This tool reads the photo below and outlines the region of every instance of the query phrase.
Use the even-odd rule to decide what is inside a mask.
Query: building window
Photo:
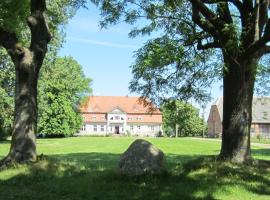
[[[155,128],[155,126],[150,126],[149,124],[148,129],[152,132],[154,132]]]
[[[120,120],[120,116],[115,116],[115,120]]]
[[[110,120],[113,120],[113,117],[111,117]]]
[[[121,116],[121,120],[124,120],[123,116],[122,118]]]
[[[128,117],[128,120],[132,120],[132,117]]]
[[[101,132],[104,132],[104,125],[101,125],[101,130],[100,128]]]
[[[95,120],[96,120],[96,116],[92,116],[92,119]]]
[[[93,131],[96,132],[97,132],[97,125],[94,125],[93,127]]]
[[[140,131],[141,130],[141,126],[137,126],[137,130]]]
[[[86,129],[85,125],[83,125],[81,129],[81,131],[85,131]]]

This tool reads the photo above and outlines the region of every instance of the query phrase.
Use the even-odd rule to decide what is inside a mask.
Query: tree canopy
[[[257,78],[266,74],[267,70],[261,70],[259,63],[264,55],[267,55],[270,51],[268,44],[270,37],[269,0],[263,0],[185,0],[164,0],[160,1],[154,0],[91,0],[101,8],[102,21],[101,26],[106,27],[120,22],[124,22],[134,25],[134,29],[129,33],[131,37],[153,33],[154,38],[137,51],[135,63],[132,67],[134,76],[130,86],[131,90],[156,101],[161,101],[167,97],[182,99],[194,98],[198,101],[204,100],[207,95],[206,89],[215,78],[223,79],[223,123],[222,146],[219,158],[243,162],[250,159],[250,130],[252,111],[252,102],[255,82]],[[141,27],[137,27],[136,21],[144,19]]]
[[[6,136],[10,135],[12,127],[13,122],[14,102],[14,94],[15,74],[14,69],[12,64],[10,60],[5,58],[7,58],[7,53],[2,49],[0,49],[0,97],[1,95],[0,102],[0,114],[1,112],[0,119],[0,140],[5,138]]]
[[[57,57],[53,63],[44,63],[44,67],[41,72],[41,75],[39,83],[39,115],[38,132],[47,136],[69,136],[79,131],[82,125],[82,118],[79,112],[79,107],[82,101],[91,91],[90,87],[91,79],[85,77],[81,66],[71,57],[65,57],[61,58]]]
[[[12,135],[11,147],[9,153],[0,163],[0,165],[4,165],[15,162],[16,163],[27,162],[36,160],[36,137],[38,112],[37,105],[37,88],[40,70],[47,52],[50,48],[48,44],[57,33],[61,32],[63,26],[67,21],[75,12],[79,5],[85,1],[81,0],[58,0],[54,1],[38,0],[16,0],[12,1],[4,0],[0,2],[0,46],[4,48],[12,60],[16,72],[15,81],[15,88],[14,92],[15,96],[15,111]]]
[[[166,134],[171,136],[176,134],[176,130],[176,126],[178,126],[178,132],[177,134],[180,136],[195,136],[202,135],[202,132],[206,130],[206,126],[204,121],[199,116],[199,110],[193,106],[189,103],[180,101],[170,100],[163,104],[161,108],[162,109],[163,117],[163,128]]]
[[[53,37],[48,47],[48,53],[47,53],[43,64],[45,69],[42,70],[39,85],[39,123],[39,130],[51,130],[49,131],[43,131],[45,134],[62,133],[66,130],[66,135],[74,134],[81,124],[81,118],[78,114],[76,109],[84,93],[89,92],[89,85],[90,79],[85,78],[80,66],[77,62],[70,57],[68,58],[58,58],[57,54],[64,41],[65,35],[64,31],[65,25],[74,14],[79,5],[84,5],[84,1],[60,0],[56,1],[47,1],[47,13],[49,20],[49,26],[52,33]],[[1,100],[1,113],[4,113],[0,116],[2,126],[0,131],[2,135],[10,135],[13,122],[15,77],[15,71],[11,60],[3,49],[1,49],[1,74],[0,78],[1,84],[0,90],[3,97]],[[29,6],[30,1],[26,1],[24,6],[19,6],[20,4],[15,1],[4,1],[0,3],[0,7],[4,8],[2,24],[5,28],[16,33],[23,44],[27,45],[29,35],[29,31],[25,20],[30,13]],[[51,107],[47,104],[46,97],[47,93],[55,91],[52,87],[57,87],[62,90],[62,95],[59,94],[59,98],[54,98],[54,105],[57,105],[56,101],[62,99],[63,102],[59,104],[62,109],[66,108],[65,119],[73,118],[73,122],[70,120],[66,120],[66,122],[60,125],[56,123],[48,124],[45,123],[47,117],[56,117],[52,115],[56,112],[57,107]],[[65,91],[56,84],[52,82],[59,82],[59,78],[63,85],[65,82]],[[13,8],[18,17],[19,18],[11,18]],[[72,81],[78,81],[72,85],[68,84]],[[17,26],[12,26],[15,24],[20,24]],[[60,70],[63,70],[61,76]],[[61,68],[60,64],[64,64]],[[67,81],[67,77],[71,81]],[[69,87],[73,87],[73,89],[67,88]],[[52,114],[48,116],[48,112]],[[67,70],[72,70],[71,73]],[[55,121],[59,121],[57,118]]]

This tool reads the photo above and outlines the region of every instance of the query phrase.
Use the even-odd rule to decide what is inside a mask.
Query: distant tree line
[[[62,57],[54,56],[54,57],[46,60],[43,65],[46,66],[41,70],[38,88],[38,108],[39,112],[38,119],[38,130],[37,132],[39,136],[55,137],[70,136],[78,131],[82,125],[82,118],[79,112],[79,105],[84,98],[91,93],[90,82],[91,84],[91,79],[85,77],[81,66],[71,57]],[[6,137],[11,135],[14,115],[14,97],[15,73],[11,63],[6,56],[3,60],[4,54],[3,50],[0,53],[2,63],[0,63],[0,93],[1,97],[0,102],[0,133],[1,139],[5,139]]]
[[[196,108],[189,103],[181,101],[175,100],[170,100],[163,104],[161,108],[163,115],[163,128],[165,135],[169,136],[170,137],[175,136],[177,130],[177,136],[202,136],[204,130],[205,133],[207,129],[207,127],[205,123],[201,117],[200,119],[199,113],[199,109]]]
[[[18,130],[14,130],[15,124],[21,122],[19,115],[25,112],[30,112],[28,121],[23,124],[17,125],[17,127],[35,126],[37,123],[35,134],[47,136],[62,136],[71,135],[77,132],[82,124],[82,118],[78,111],[79,104],[91,91],[90,85],[92,80],[85,77],[81,66],[71,57],[59,57],[58,52],[64,41],[65,36],[64,31],[65,25],[69,19],[73,16],[78,8],[80,1],[67,0],[51,1],[21,1],[16,0],[14,1],[0,1],[0,8],[1,13],[0,20],[0,114],[0,139],[3,139],[18,131],[16,134],[28,134],[28,131]],[[36,55],[36,59],[41,59],[33,62],[29,68],[34,67],[33,71],[28,74],[21,70],[25,65],[22,61],[27,59],[28,52],[33,55]],[[32,20],[37,20],[40,24],[41,33],[35,34],[36,29],[31,26]],[[36,49],[35,42],[39,44],[50,39],[50,43],[47,47],[41,46],[45,49]],[[28,99],[37,99],[38,112],[35,120],[35,105],[31,105]],[[36,12],[43,12],[46,7],[49,11],[47,15],[48,22],[43,16],[35,16]],[[18,59],[16,54],[21,50],[21,58]],[[50,33],[45,33],[46,27],[50,27]],[[23,93],[23,88],[29,90],[25,96]],[[33,79],[39,78],[39,81],[30,80],[32,76]],[[37,82],[37,92],[33,88]],[[30,78],[24,83],[19,83],[25,79]],[[12,49],[13,42],[17,49]],[[47,34],[47,38],[41,38]],[[29,107],[27,111],[22,109]],[[40,62],[43,66],[41,69]],[[30,82],[30,85],[25,84]],[[26,102],[19,102],[23,100]],[[40,40],[36,37],[40,37]]]

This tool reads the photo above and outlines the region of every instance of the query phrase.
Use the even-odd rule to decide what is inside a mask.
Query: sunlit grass
[[[220,142],[196,140],[189,138],[149,138],[148,140],[164,151],[166,155],[166,166],[169,172],[161,176],[148,176],[133,178],[120,175],[117,169],[117,165],[120,154],[125,151],[128,146],[136,138],[86,137],[80,137],[76,138],[50,139],[38,139],[38,153],[46,155],[38,162],[29,166],[24,165],[6,170],[0,172],[0,199],[22,199],[71,200],[95,199],[93,200],[110,199],[158,199],[162,200],[169,199],[262,199],[270,199],[270,166],[268,162],[264,161],[258,161],[258,163],[253,165],[236,165],[220,162],[215,159],[220,149]],[[253,157],[266,160],[270,160],[270,149],[255,148],[253,151]],[[4,156],[8,151],[9,143],[0,143],[0,156]]]
[[[270,144],[270,138],[251,138],[251,142],[258,143],[266,144]]]

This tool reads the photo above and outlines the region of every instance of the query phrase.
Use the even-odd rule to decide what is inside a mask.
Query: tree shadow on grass
[[[12,142],[9,140],[0,140],[0,145],[3,144],[10,144]]]
[[[169,173],[158,176],[127,177],[120,174],[117,170],[119,154],[97,153],[75,153],[73,154],[53,155],[38,162],[30,166],[25,166],[23,172],[13,176],[11,175],[5,180],[0,178],[0,199],[35,199],[80,200],[87,199],[100,200],[105,199],[114,200],[128,199],[132,200],[149,199],[157,199],[161,200],[176,199],[192,199],[196,200],[201,199],[218,199],[214,193],[222,190],[223,194],[229,193],[226,189],[234,185],[252,193],[260,195],[270,195],[270,181],[269,176],[270,166],[269,162],[263,161],[259,161],[258,166],[233,165],[229,163],[223,163],[216,161],[214,156],[207,156],[199,157],[169,154],[167,155],[166,164]],[[8,170],[9,175],[14,173],[22,167]],[[268,173],[268,177],[264,174]]]
[[[270,154],[270,148],[263,148],[265,149],[261,148],[259,149],[252,149],[252,156],[268,156],[269,158]]]

